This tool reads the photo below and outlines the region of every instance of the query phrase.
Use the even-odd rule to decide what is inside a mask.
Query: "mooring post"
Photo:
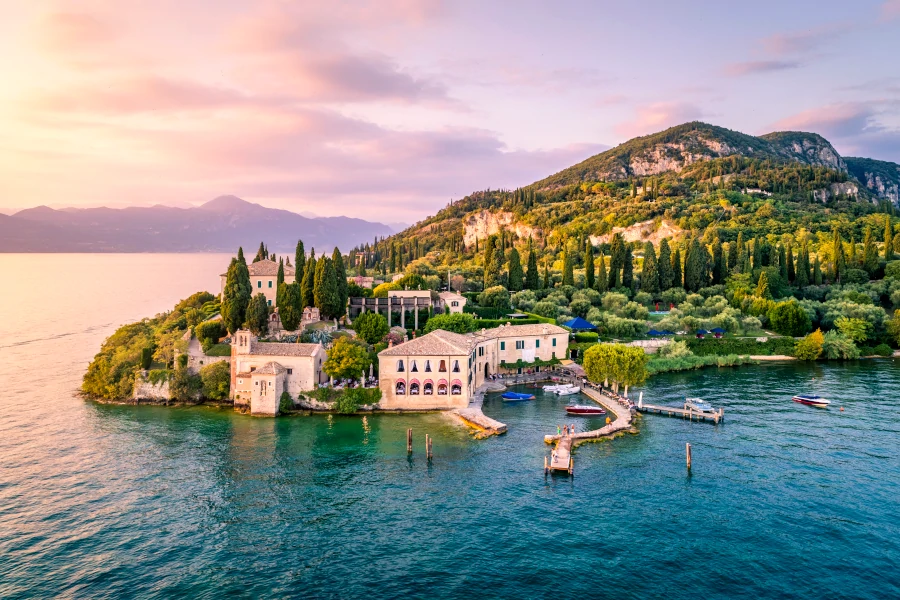
[[[412,454],[413,448],[412,429],[408,427],[407,434],[407,448],[408,454]]]
[[[545,454],[544,461],[544,473],[547,474],[548,470],[548,459],[546,455]]]
[[[692,461],[691,445],[690,443],[686,443],[686,457],[687,469],[689,470],[691,469]]]

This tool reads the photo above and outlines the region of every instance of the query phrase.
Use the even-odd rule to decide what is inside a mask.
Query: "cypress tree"
[[[298,240],[295,251],[295,260],[294,264],[295,272],[295,282],[299,283],[304,272],[305,262],[306,259],[304,245],[302,240]]]
[[[310,258],[306,260],[304,272],[301,282],[301,302],[303,308],[315,306],[315,273],[317,266],[317,262],[314,257],[314,253],[311,253]]]
[[[705,260],[703,254],[705,251],[701,246],[698,239],[694,238],[687,247],[684,264],[684,285],[685,289],[691,292],[695,292],[705,286]]]
[[[260,336],[266,335],[268,331],[268,303],[264,293],[257,293],[249,302],[246,312],[246,318],[247,326],[255,335]]]
[[[283,328],[287,331],[293,331],[297,329],[302,319],[301,292],[301,284],[296,282],[289,284],[282,284],[278,291],[279,296],[278,305],[279,314]]]
[[[788,240],[787,247],[784,254],[784,261],[787,268],[787,279],[788,283],[794,283],[797,279],[797,272],[794,266],[794,249],[790,239]]]
[[[261,242],[257,253],[252,262],[254,263],[265,259],[266,253],[265,247],[263,242]]]
[[[863,265],[865,269],[871,276],[877,271],[879,264],[878,255],[872,235],[871,228],[867,227],[865,231],[863,246]]]
[[[633,260],[632,251],[630,245],[626,245],[624,252],[622,278],[622,286],[627,288],[632,289],[634,285],[633,276]]]
[[[343,257],[339,249],[335,247],[331,258],[335,274],[335,280],[338,287],[339,297],[339,302],[341,313],[343,315],[349,296],[349,283],[347,279],[346,271]]]
[[[321,315],[326,318],[334,318],[340,315],[340,311],[339,307],[340,301],[340,294],[333,263],[327,256],[324,256],[317,261],[314,279],[314,296],[315,306],[319,308]]]
[[[497,285],[500,273],[496,268],[496,263],[494,255],[496,251],[495,248],[495,240],[493,235],[485,241],[484,248],[484,272],[483,285],[484,289]]]
[[[659,289],[663,291],[673,287],[673,281],[674,277],[673,273],[671,252],[667,238],[663,238],[660,243],[660,248],[657,263],[657,267],[659,275]]]
[[[884,241],[884,257],[886,261],[892,260],[894,256],[893,247],[893,233],[890,216],[886,216],[885,222]]]
[[[242,263],[246,266],[246,262],[242,248],[243,247],[239,247],[238,253],[237,260]]]
[[[732,272],[736,273],[740,273],[744,271],[744,266],[747,261],[747,250],[744,241],[743,232],[739,232],[736,243],[736,247],[737,259],[734,265],[731,265]]]
[[[237,259],[232,259],[226,275],[226,283],[223,291],[221,311],[225,326],[230,334],[234,334],[237,330],[241,328],[246,318],[247,308],[251,299],[252,291],[248,268],[245,263]]]
[[[683,287],[682,267],[682,263],[680,250],[677,246],[671,258],[672,272],[672,287]]]
[[[654,295],[658,294],[660,290],[660,277],[655,250],[652,242],[647,241],[644,246],[644,259],[641,278],[641,290]]]
[[[739,255],[737,249],[738,247],[736,242],[729,242],[728,245],[727,260],[726,269],[728,273],[735,273],[740,268],[739,261]]]
[[[593,246],[588,239],[586,246],[584,259],[585,271],[585,287],[589,289],[594,288],[595,282],[595,270]]]
[[[712,284],[715,285],[724,283],[726,275],[727,268],[725,263],[725,259],[722,246],[720,239],[716,237],[713,244],[712,265]]]
[[[279,261],[279,265],[277,273],[276,283],[277,287],[284,283],[285,277],[283,259]]]
[[[574,286],[574,279],[573,266],[571,256],[568,250],[564,252],[564,257],[563,274],[562,285]]]
[[[529,252],[524,285],[525,289],[536,290],[540,288],[540,278],[537,265],[536,254],[533,248],[529,247]],[[531,246],[531,242],[529,240],[529,246]]]
[[[550,287],[550,283],[549,268],[547,264],[545,262],[545,267],[543,281],[542,289],[549,289]]]
[[[624,265],[625,251],[623,237],[618,233],[613,235],[610,251],[610,262],[608,280],[608,289],[615,289],[621,285],[620,275]]]
[[[784,246],[780,244],[778,248],[778,253],[779,269],[780,275],[784,281],[789,281],[789,271],[786,252]]]
[[[800,253],[798,258],[794,282],[801,288],[807,286],[810,282],[810,271],[809,258],[808,243],[805,237],[801,243]]]
[[[768,277],[766,271],[762,271],[760,275],[756,289],[754,295],[763,298],[772,300],[772,295],[769,286],[768,281]]]
[[[832,250],[833,254],[833,271],[835,284],[836,283],[840,284],[842,276],[846,270],[846,258],[845,258],[842,238],[837,227],[836,226],[833,230]]]
[[[818,253],[815,258],[813,269],[813,280],[816,285],[822,285],[823,279],[819,258]]]
[[[752,243],[752,263],[751,267],[755,270],[764,266],[762,241],[758,238],[755,238]]]
[[[517,249],[513,247],[510,251],[509,260],[508,283],[508,289],[515,292],[523,289],[524,281],[524,276],[519,253]]]
[[[608,276],[605,264],[605,258],[601,249],[599,253],[598,261],[599,265],[598,274],[595,283],[597,291],[602,294],[608,290],[607,286],[608,284]]]

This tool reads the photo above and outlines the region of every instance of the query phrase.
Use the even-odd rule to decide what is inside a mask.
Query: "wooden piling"
[[[408,454],[411,454],[413,450],[413,444],[412,429],[408,427],[407,434],[407,448]]]
[[[544,461],[544,471],[545,475],[549,472],[548,459],[548,458],[545,454]]]
[[[692,459],[691,444],[690,443],[686,443],[686,459],[687,469],[690,470],[691,468],[692,463]]]

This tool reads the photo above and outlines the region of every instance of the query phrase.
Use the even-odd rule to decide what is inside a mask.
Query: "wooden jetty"
[[[724,408],[712,411],[699,411],[689,408],[682,408],[669,406],[646,404],[641,400],[636,407],[638,411],[644,413],[655,414],[686,418],[692,421],[696,418],[699,421],[707,421],[717,424],[724,419]]]
[[[573,437],[568,435],[560,438],[550,460],[549,465],[545,456],[545,474],[557,471],[564,471],[572,476],[574,465],[571,453]]]

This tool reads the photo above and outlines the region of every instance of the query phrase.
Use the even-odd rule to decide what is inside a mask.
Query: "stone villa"
[[[265,294],[269,306],[276,306],[277,286],[277,276],[279,264],[269,259],[248,264],[248,269],[250,277],[252,292],[254,296],[259,293]],[[295,271],[294,267],[285,265],[284,268],[285,283],[294,283],[295,279]],[[224,295],[224,291],[227,278],[227,273],[220,276],[221,284],[220,294]]]
[[[438,330],[399,345],[390,347],[379,353],[379,377],[382,396],[379,406],[384,409],[446,409],[467,407],[477,388],[494,373],[522,372],[517,362],[532,363],[537,360],[567,359],[568,331],[556,325],[544,324],[508,325],[465,335]]]
[[[236,408],[250,408],[250,414],[272,416],[277,415],[282,392],[287,391],[293,399],[302,392],[308,392],[326,380],[321,367],[326,359],[326,352],[322,344],[260,342],[249,330],[239,330],[233,335],[231,351],[231,394]]]

